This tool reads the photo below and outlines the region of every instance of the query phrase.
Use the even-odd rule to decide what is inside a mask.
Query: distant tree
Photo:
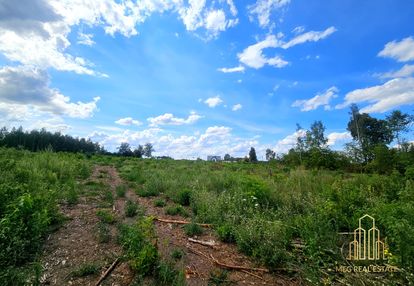
[[[327,146],[325,145],[328,141],[324,134],[325,130],[325,127],[321,121],[316,121],[314,122],[313,122],[310,128],[310,130],[306,131],[306,146],[310,149],[319,149],[319,150]]]
[[[249,161],[252,162],[256,162],[258,161],[257,158],[255,149],[252,146],[249,152]]]
[[[403,142],[404,144],[404,140],[401,137],[401,133],[408,132],[410,124],[413,122],[414,118],[408,114],[402,113],[402,112],[398,110],[394,110],[390,115],[386,117],[387,122],[390,129],[399,146],[400,149]]]
[[[118,154],[122,156],[132,156],[133,154],[132,150],[131,152],[131,148],[129,144],[129,143],[124,142],[117,148],[118,150]]]
[[[224,157],[224,161],[231,161],[231,156],[229,154],[225,154]]]
[[[360,114],[356,105],[351,105],[351,116],[347,129],[351,134],[355,142],[358,142],[358,145],[352,144],[352,149],[354,149],[354,153],[358,153],[362,155],[362,160],[366,163],[370,161],[374,158],[374,153],[373,151],[376,145],[387,145],[392,142],[393,138],[393,134],[391,128],[389,128],[388,121],[374,118],[368,114],[364,113]],[[360,150],[355,150],[356,147]],[[348,146],[351,146],[349,143]]]
[[[299,158],[300,164],[302,164],[302,160],[303,154],[306,150],[306,143],[305,145],[306,136],[303,136],[303,128],[297,122],[296,127],[296,134],[297,136],[295,150],[291,151],[293,152],[297,152],[299,154]]]
[[[266,159],[267,161],[274,160],[276,156],[276,154],[273,150],[269,149],[266,149]]]
[[[152,144],[150,143],[146,143],[143,150],[144,152],[143,154],[148,158],[152,157],[152,153],[155,151]]]
[[[142,158],[144,154],[144,147],[141,145],[139,145],[139,146],[135,148],[133,152],[133,156],[138,158]]]

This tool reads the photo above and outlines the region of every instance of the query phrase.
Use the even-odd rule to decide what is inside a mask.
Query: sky
[[[150,142],[154,145],[155,155],[191,159],[213,155],[244,157],[253,146],[262,160],[268,147],[280,155],[293,147],[297,138],[296,124],[307,130],[315,120],[321,120],[326,128],[325,134],[332,149],[339,150],[352,139],[346,128],[349,118],[349,105],[356,102],[361,111],[382,119],[396,109],[413,115],[414,106],[414,1],[398,0],[331,0],[260,0],[244,1],[222,0],[210,1],[202,0],[0,0],[0,126],[21,126],[29,130],[42,128],[91,139],[113,152],[124,141],[134,147]]]

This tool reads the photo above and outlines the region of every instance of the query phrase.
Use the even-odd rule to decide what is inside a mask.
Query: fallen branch
[[[115,268],[119,261],[119,258],[117,258],[105,272],[100,278],[98,282],[94,285],[96,286],[99,286],[104,280]]]
[[[182,224],[191,224],[191,222],[185,221],[174,220],[158,218],[154,218],[158,221],[161,222],[169,223]],[[194,223],[197,225],[204,227],[212,227],[212,224],[198,223]]]
[[[217,249],[216,244],[214,241],[207,241],[197,240],[192,238],[188,238],[189,241],[191,242],[200,244],[206,246],[210,247],[214,249]]]
[[[188,245],[186,245],[189,250],[195,254],[196,254],[205,258],[210,261],[210,258],[205,254],[195,249],[194,249]]]
[[[253,273],[246,270],[240,270],[243,272],[250,275],[255,277],[263,281],[267,282],[265,279],[258,275]]]
[[[265,273],[271,272],[267,269],[263,268],[254,268],[242,266],[235,265],[231,265],[220,262],[213,257],[213,255],[210,255],[211,258],[218,266],[229,269],[242,270],[258,271],[263,272],[267,272]]]

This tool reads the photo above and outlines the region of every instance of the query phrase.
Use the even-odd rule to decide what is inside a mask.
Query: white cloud
[[[199,115],[195,112],[191,112],[187,119],[174,117],[174,115],[170,113],[166,113],[157,117],[151,117],[147,119],[150,123],[150,126],[171,125],[178,125],[191,124],[196,122],[204,116]]]
[[[269,65],[274,66],[280,68],[285,66],[289,63],[281,58],[282,57],[276,56],[271,58],[267,58],[267,57],[263,55],[262,50],[268,48],[274,48],[280,46],[280,41],[273,35],[268,35],[266,39],[262,41],[248,47],[241,53],[238,54],[239,61],[247,66],[257,69],[261,68],[265,65]]]
[[[277,142],[275,146],[271,149],[273,150],[277,153],[286,153],[291,149],[295,147],[297,140],[298,137],[301,136],[305,136],[306,132],[306,131],[302,129],[293,133],[278,141]]]
[[[239,65],[239,66],[231,68],[227,68],[223,67],[224,68],[219,68],[218,71],[220,71],[224,73],[229,73],[240,72],[244,72],[245,68],[243,66]]]
[[[317,109],[320,105],[325,107],[325,109],[330,109],[329,103],[331,99],[337,97],[338,89],[334,86],[328,89],[324,92],[318,94],[312,98],[307,100],[296,100],[292,105],[292,107],[301,107],[301,111],[309,111]]]
[[[122,118],[114,122],[117,124],[125,126],[134,125],[138,126],[142,125],[142,122],[139,121],[134,119],[131,117],[125,117],[127,118]]]
[[[399,42],[395,41],[390,42],[386,44],[383,50],[379,52],[378,56],[385,57],[389,57],[394,59],[400,62],[405,62],[414,60],[414,41],[413,37],[407,37]]]
[[[293,33],[297,35],[298,34],[300,34],[304,32],[305,31],[305,27],[303,26],[299,26],[295,27],[292,31]]]
[[[299,35],[287,42],[282,41],[283,35],[269,35],[263,40],[246,48],[242,52],[237,55],[240,62],[247,66],[257,69],[261,68],[266,65],[275,66],[273,67],[282,68],[290,63],[284,60],[280,56],[268,57],[263,54],[263,50],[269,48],[278,48],[287,49],[299,44],[302,44],[308,42],[314,42],[318,41],[327,37],[336,31],[335,27],[330,27],[323,31],[310,31]]]
[[[90,46],[94,45],[96,43],[93,40],[93,34],[87,34],[80,32],[78,34],[78,39],[77,43],[80,44]]]
[[[337,31],[336,28],[331,26],[332,27],[330,27],[323,31],[310,31],[299,35],[294,38],[280,46],[284,49],[287,49],[299,44],[301,44],[307,42],[316,42],[327,37],[336,31]]]
[[[75,118],[87,118],[92,116],[97,109],[97,103],[100,98],[96,97],[90,102],[85,103],[81,102],[74,103],[70,101],[70,98],[60,93],[57,89],[53,89],[49,87],[50,79],[46,72],[41,70],[22,67],[4,67],[0,69],[0,97],[2,105],[10,107],[10,112],[18,111],[26,107],[35,112],[40,112],[59,115],[64,115]]]
[[[343,132],[341,133],[337,132],[333,132],[329,134],[328,134],[327,138],[328,140],[327,144],[328,146],[332,146],[338,143],[338,142],[342,142],[350,141],[352,138],[351,134],[348,132]]]
[[[405,64],[401,69],[397,71],[393,71],[385,73],[378,75],[382,78],[394,78],[405,77],[409,77],[414,74],[414,65]]]
[[[240,104],[235,104],[234,106],[233,104],[232,111],[236,111],[242,109],[242,105]]]
[[[350,92],[345,96],[345,102],[336,106],[337,110],[346,107],[352,103],[360,103],[367,102],[369,105],[361,109],[361,112],[369,113],[374,112],[378,112],[382,113],[405,104],[414,104],[414,78],[410,77],[411,78],[399,78],[390,80],[384,84],[362,89],[358,89]]]
[[[256,16],[259,23],[260,27],[265,28],[269,26],[271,22],[270,21],[270,17],[272,12],[285,6],[290,3],[290,0],[257,0],[255,4],[248,7],[249,14],[252,16]]]
[[[223,100],[218,96],[214,97],[212,97],[205,100],[204,103],[208,105],[211,108],[213,108],[221,104],[222,102],[223,104]]]

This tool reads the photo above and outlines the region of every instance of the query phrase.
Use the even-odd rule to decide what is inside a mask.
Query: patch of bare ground
[[[61,211],[68,219],[61,228],[49,236],[44,248],[42,263],[44,270],[42,279],[44,284],[53,285],[95,285],[103,273],[107,270],[117,257],[122,256],[122,249],[116,242],[116,228],[114,224],[109,226],[112,239],[105,243],[100,243],[97,238],[97,228],[99,221],[95,211],[101,209],[100,204],[103,198],[90,196],[86,192],[78,204],[73,206],[61,205]],[[157,246],[162,259],[169,261],[173,260],[171,253],[180,251],[184,256],[176,261],[177,269],[184,269],[186,278],[186,284],[191,286],[214,285],[301,285],[300,281],[281,274],[270,273],[254,270],[254,268],[264,268],[254,263],[249,257],[238,252],[237,247],[233,244],[220,242],[211,228],[204,228],[203,234],[192,238],[202,241],[214,241],[213,247],[191,242],[185,232],[182,224],[163,222],[154,219],[157,236]],[[110,166],[96,166],[90,180],[104,182],[111,191],[115,199],[111,208],[107,208],[115,215],[118,222],[127,223],[133,223],[135,218],[125,218],[124,211],[126,201],[131,200],[146,208],[146,216],[174,220],[189,220],[179,215],[175,216],[166,215],[164,207],[155,207],[154,202],[158,197],[140,197],[131,189],[127,190],[124,198],[117,198],[115,193],[116,187],[124,183],[115,168]],[[120,262],[100,285],[130,285],[134,279],[134,275],[126,262]],[[222,270],[226,269],[225,265],[243,267],[247,269],[228,269],[228,274],[222,284],[209,283],[213,273],[218,273]],[[99,267],[95,274],[88,275],[84,277],[75,277],[73,273],[85,265],[95,265]]]

